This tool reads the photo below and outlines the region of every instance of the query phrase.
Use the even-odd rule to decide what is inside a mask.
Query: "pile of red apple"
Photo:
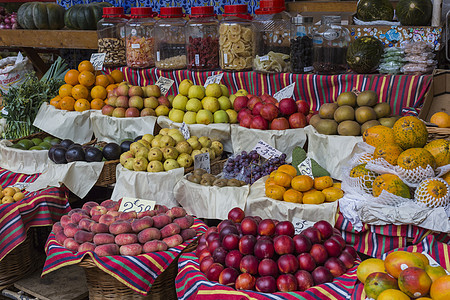
[[[288,221],[280,222],[255,216],[246,216],[240,208],[233,208],[228,215],[228,219],[223,221],[216,227],[210,227],[200,239],[196,254],[199,258],[200,269],[210,281],[214,281],[237,289],[254,290],[267,293],[281,292],[304,291],[313,286],[333,281],[333,278],[343,275],[349,268],[353,267],[357,254],[354,248],[346,245],[339,231],[335,229],[326,221],[320,221],[296,235],[293,224]]]
[[[241,126],[249,128],[265,130],[269,129],[274,130],[283,130],[291,128],[303,128],[309,124],[309,119],[318,112],[314,112],[310,111],[308,102],[301,100],[296,101],[291,98],[287,98],[283,99],[279,102],[274,98],[268,94],[264,94],[259,97],[254,95],[240,96],[236,97],[233,103],[233,108],[238,114],[237,119],[240,125]]]
[[[60,222],[55,223],[52,230],[58,243],[62,245],[70,251],[77,252],[92,251],[101,257],[115,255],[126,255],[135,256],[140,254],[166,250],[171,247],[175,247],[196,236],[196,230],[190,227],[194,224],[194,219],[191,215],[187,215],[185,210],[180,207],[174,207],[170,209],[164,206],[156,206],[155,210],[143,211],[137,214],[135,211],[119,212],[120,201],[106,200],[99,205],[95,202],[86,202],[82,208],[73,209],[66,215],[62,216]]]

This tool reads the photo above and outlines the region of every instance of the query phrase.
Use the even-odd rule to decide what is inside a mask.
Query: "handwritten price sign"
[[[210,173],[210,157],[209,152],[204,153],[200,154],[199,154],[194,157],[194,169],[203,169],[207,171],[207,173]]]
[[[174,80],[167,78],[163,77],[159,77],[156,83],[154,84],[156,85],[160,88],[161,94],[165,96],[173,84],[174,82]]]
[[[190,137],[190,132],[188,127],[186,123],[184,122],[183,121],[181,128],[180,126],[180,131],[186,140],[188,140]]]
[[[156,202],[151,200],[147,200],[135,198],[127,197],[123,197],[119,208],[119,211],[124,212],[134,211],[137,213],[143,212],[144,211],[153,210],[156,204]]]
[[[305,229],[309,227],[314,225],[314,222],[312,222],[296,218],[292,218],[292,224],[293,224],[295,229],[295,233],[296,235],[299,234]]]
[[[298,165],[299,172],[303,175],[306,175],[314,179],[314,177],[312,171],[311,159],[308,156],[305,160]]]
[[[286,98],[291,98],[293,95],[295,86],[295,82],[294,82],[276,93],[272,96],[279,101]]]
[[[222,78],[224,74],[222,73],[214,75],[210,76],[209,76],[205,82],[204,86],[205,88],[210,84],[215,83],[220,84]]]
[[[94,70],[102,70],[103,68],[104,61],[106,56],[106,53],[93,53],[91,56],[90,61],[92,64],[94,68]]]
[[[253,149],[254,150],[260,155],[266,159],[271,159],[269,158],[277,157],[281,156],[282,152],[281,152],[270,145],[261,140],[260,140]]]

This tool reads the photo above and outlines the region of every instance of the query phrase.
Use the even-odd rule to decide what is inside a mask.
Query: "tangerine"
[[[333,181],[331,177],[329,176],[321,176],[323,177],[318,177],[314,178],[314,188],[318,190],[322,190],[326,188],[334,186],[333,185]]]
[[[63,110],[73,111],[74,110],[74,106],[75,102],[74,98],[68,96],[61,99],[60,104],[60,108]]]
[[[309,192],[304,194],[303,197],[303,203],[306,204],[323,204],[321,203],[325,202],[325,195],[320,191],[312,191],[314,192]]]
[[[430,120],[430,122],[437,125],[438,127],[443,128],[450,128],[450,115],[445,112],[435,112],[437,113],[433,114]]]
[[[106,76],[108,79],[110,83],[111,84],[115,84],[115,81],[111,75],[107,74]]]
[[[93,73],[88,71],[84,71],[79,74],[78,79],[79,83],[87,87],[94,85],[95,81],[95,77]]]
[[[97,77],[96,75],[95,85],[98,86],[103,86],[105,88],[109,86],[107,85],[110,85],[109,79],[105,76],[107,75],[98,75]]]
[[[61,98],[59,95],[57,96],[52,99],[51,98],[50,105],[51,105],[58,109],[60,109],[60,102]]]
[[[64,81],[68,84],[72,85],[73,86],[77,85],[79,83],[78,78],[79,74],[78,70],[72,69],[67,72],[66,73],[64,77]]]
[[[271,185],[275,184],[274,179],[269,177],[266,181],[265,184],[266,187],[270,185]]]
[[[325,196],[325,201],[328,202],[333,202],[343,197],[344,193],[340,188],[332,187],[330,187],[323,190],[322,191],[322,192]]]
[[[297,176],[297,172],[295,168],[291,165],[285,164],[286,165],[281,165],[277,170],[288,174],[292,177],[293,177]]]
[[[106,88],[106,90],[108,93],[112,91],[119,86],[116,84],[109,84]]]
[[[341,182],[335,182],[334,184],[333,182],[333,187],[336,187],[341,189]]]
[[[75,99],[87,99],[89,94],[89,92],[87,88],[83,85],[79,84],[72,88],[72,97]]]
[[[313,188],[314,182],[312,178],[310,176],[306,175],[298,175],[293,178],[291,182],[291,186],[296,190],[301,192],[305,192],[308,191]]]
[[[80,73],[84,71],[94,72],[94,68],[91,62],[87,60],[85,60],[81,62],[80,63],[78,66],[78,70]]]
[[[265,191],[265,195],[268,197],[272,199],[278,200],[282,200],[283,198],[283,196],[286,191],[286,190],[284,187],[274,184],[271,185],[266,187]]]
[[[124,81],[124,74],[119,70],[113,70],[110,74],[110,76],[114,79],[115,83],[119,83],[123,81]]]
[[[90,104],[92,110],[93,109],[98,110],[102,109],[105,104],[102,99],[96,98],[92,100]]]
[[[275,171],[277,170],[273,171],[269,174],[269,178],[273,178],[275,175],[277,171]]]
[[[288,174],[283,172],[276,172],[273,178],[274,178],[274,182],[278,185],[285,187],[290,187],[292,178],[293,177]]]
[[[79,99],[75,102],[74,107],[75,111],[82,112],[90,109],[90,104],[88,100],[84,99]]]
[[[93,87],[90,93],[90,94],[93,99],[98,98],[103,100],[106,99],[107,95],[107,91],[106,91],[105,87],[97,85]]]
[[[283,199],[285,202],[298,203],[302,203],[303,194],[300,192],[294,189],[288,189],[283,195]]]
[[[71,96],[71,92],[73,87],[71,84],[64,84],[59,88],[59,92],[58,93],[61,98],[68,96]]]

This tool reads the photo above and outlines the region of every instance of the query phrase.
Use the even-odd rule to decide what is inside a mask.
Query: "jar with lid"
[[[247,5],[224,5],[224,11],[223,18],[220,22],[219,29],[219,56],[220,66],[222,70],[231,71],[247,71],[252,69],[253,58],[254,54],[253,26],[251,21],[252,17],[248,13]]]
[[[186,24],[186,38],[187,60],[187,68],[191,70],[200,70],[204,71],[209,70],[214,70],[219,68],[219,43],[218,20],[216,15],[212,6],[200,6],[191,8],[190,20]]]
[[[103,7],[103,17],[97,24],[98,46],[98,52],[106,54],[104,62],[104,67],[117,67],[126,65],[125,31],[125,24],[128,22],[125,16],[123,7]]]
[[[291,16],[285,10],[285,0],[261,0],[259,9],[255,10],[256,17],[254,18],[256,49],[256,54],[253,63],[253,70],[258,72],[269,73],[290,72],[290,26]]]
[[[131,20],[128,21],[125,28],[126,34],[126,54],[127,66],[133,68],[146,68],[154,66],[154,38],[153,34],[155,22],[156,21],[152,18],[157,15],[150,7],[131,7]]]
[[[350,34],[348,29],[341,26],[341,16],[323,16],[321,22],[321,26],[314,30],[313,41],[313,65],[315,73],[322,74],[339,74],[345,72],[347,69],[346,55],[350,40]]]
[[[155,24],[154,32],[155,38],[155,65],[158,69],[167,70],[186,69],[186,60],[185,27],[186,21],[183,19],[184,15],[181,7],[161,7],[159,16],[160,18]]]
[[[312,44],[313,17],[309,16],[296,16],[291,19],[291,37],[290,48],[291,50],[290,55],[291,65],[291,69],[293,73],[307,73],[313,71],[313,42]]]

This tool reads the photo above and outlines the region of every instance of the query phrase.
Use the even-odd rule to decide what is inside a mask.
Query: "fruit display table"
[[[49,188],[40,190],[36,192],[24,192],[25,198],[16,203],[4,204],[0,206],[0,262],[10,252],[24,241],[27,236],[27,231],[30,227],[39,226],[50,226],[70,210],[70,206],[68,202],[68,189],[64,188]],[[10,186],[18,182],[30,183],[36,181],[40,174],[28,175],[14,173],[0,167],[0,185],[3,187]]]
[[[260,95],[267,93],[271,95],[292,83],[295,83],[294,98],[305,100],[310,103],[312,110],[317,110],[321,104],[334,101],[340,93],[354,89],[361,90],[372,90],[376,91],[382,102],[392,103],[393,114],[405,114],[411,109],[415,115],[425,100],[426,93],[430,90],[432,83],[432,75],[384,75],[374,74],[370,75],[352,74],[346,74],[329,76],[325,75],[280,73],[276,74],[261,74],[251,71],[249,72],[224,72],[221,83],[227,86],[231,94],[240,89],[245,89],[251,94]],[[190,79],[196,84],[203,84],[209,76],[220,73],[222,71],[206,72],[197,72],[185,70],[171,71],[162,71],[155,68],[138,70],[126,67],[120,68],[125,76],[125,80],[134,85],[144,86],[155,83],[160,76],[169,78],[175,81],[168,94],[177,94],[179,83],[186,78]]]

